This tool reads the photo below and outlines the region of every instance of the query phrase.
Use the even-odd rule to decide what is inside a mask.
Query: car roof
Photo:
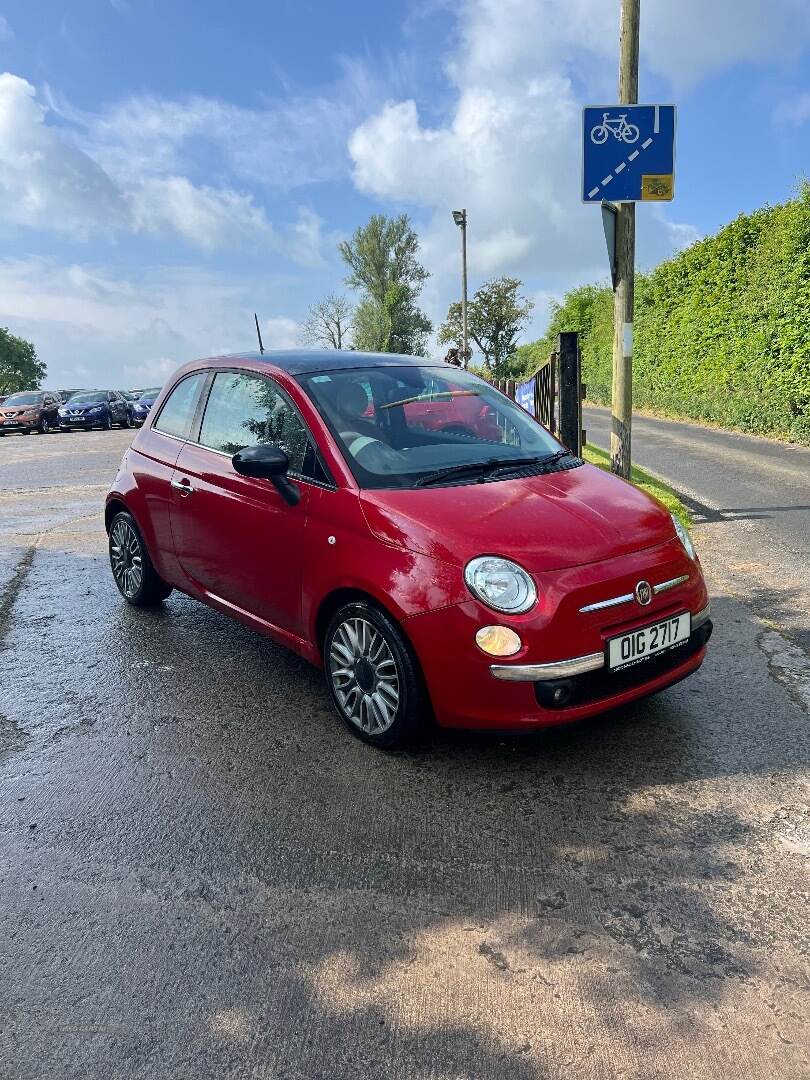
[[[274,366],[294,376],[313,372],[375,367],[430,366],[444,366],[441,361],[411,355],[387,353],[373,353],[348,350],[323,350],[291,349],[287,350],[267,350],[263,353],[255,352],[235,353],[209,359],[212,364],[230,361],[244,361],[252,364],[263,363]]]

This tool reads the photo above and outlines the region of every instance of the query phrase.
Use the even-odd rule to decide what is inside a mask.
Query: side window
[[[244,373],[218,372],[212,385],[201,428],[199,440],[202,445],[232,455],[245,447],[265,443],[276,445],[288,455],[291,471],[302,475],[309,441],[306,430],[295,409],[273,382],[261,376]]]
[[[200,372],[182,379],[170,393],[153,425],[156,430],[180,438],[187,438],[194,415],[200,390],[206,377],[207,372]]]

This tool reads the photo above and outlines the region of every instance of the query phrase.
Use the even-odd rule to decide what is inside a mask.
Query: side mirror
[[[300,501],[300,491],[288,478],[289,460],[287,454],[275,445],[261,444],[256,446],[244,448],[232,456],[232,463],[235,471],[244,476],[270,480],[288,505],[294,506]]]

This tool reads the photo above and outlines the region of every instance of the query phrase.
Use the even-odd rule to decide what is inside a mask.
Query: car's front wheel
[[[339,714],[356,736],[373,745],[388,749],[401,747],[415,740],[429,715],[429,706],[418,664],[409,644],[392,619],[379,608],[364,600],[344,605],[335,613],[328,627],[324,644],[324,668],[328,689]]]
[[[135,520],[128,511],[120,511],[112,520],[109,535],[109,554],[113,577],[120,592],[127,602],[138,607],[153,606],[167,598],[173,589],[157,573],[153,565]]]

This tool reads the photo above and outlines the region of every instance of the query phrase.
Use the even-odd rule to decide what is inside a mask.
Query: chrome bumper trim
[[[690,579],[688,574],[685,574],[653,586],[653,593],[656,594],[666,591],[686,582]]]
[[[602,601],[587,605],[579,609],[580,613],[588,613],[603,610],[628,603],[635,599],[634,593],[630,592]],[[656,595],[673,588],[689,580],[689,575],[685,574],[652,586],[652,592]]]
[[[711,603],[707,603],[707,605],[699,612],[692,617],[691,626],[693,631],[701,626],[710,618],[711,612]]]
[[[532,682],[573,676],[596,670],[604,666],[604,653],[600,652],[550,663],[529,665],[491,665],[490,670],[493,677],[507,681],[528,681]]]
[[[587,613],[595,611],[602,610],[630,602],[634,599],[634,593],[627,593],[610,599],[590,604],[579,609],[581,613]]]

